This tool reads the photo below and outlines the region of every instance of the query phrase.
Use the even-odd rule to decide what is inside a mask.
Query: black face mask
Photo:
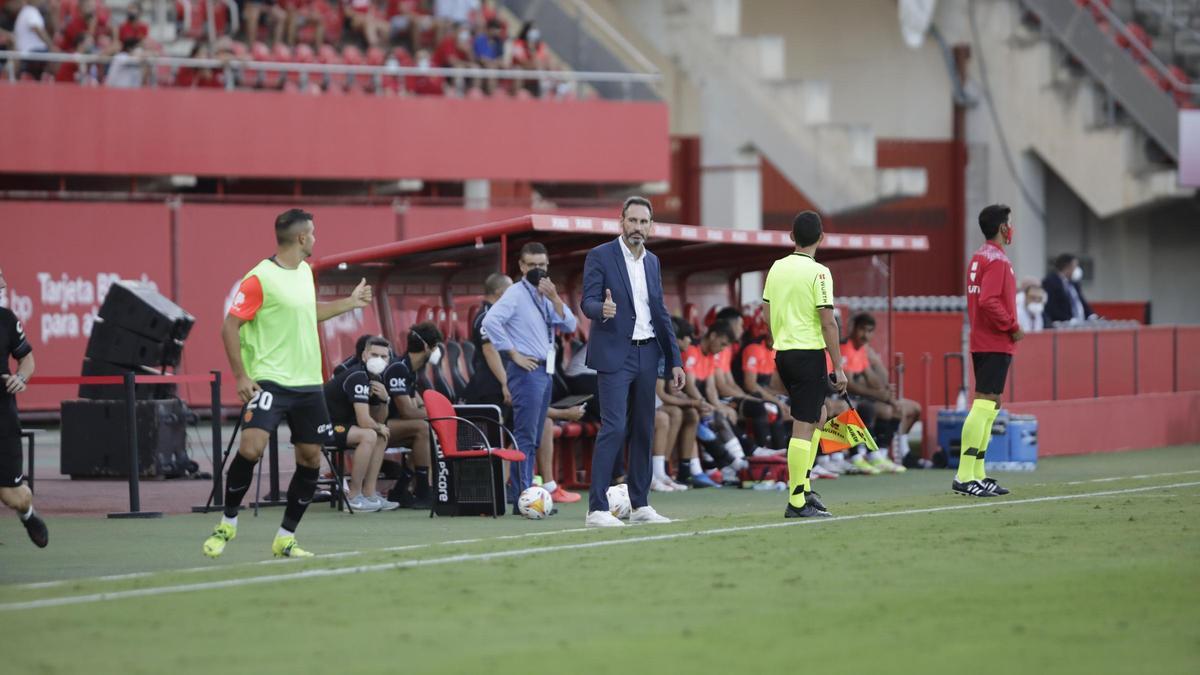
[[[525,279],[534,286],[537,287],[542,279],[548,276],[547,272],[539,268],[531,268],[525,275]]]

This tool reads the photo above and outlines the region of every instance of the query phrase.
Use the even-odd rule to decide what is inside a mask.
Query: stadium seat
[[[461,508],[469,498],[474,504],[487,503],[494,518],[505,508],[501,461],[523,461],[526,455],[520,451],[495,446],[483,428],[459,413],[465,406],[456,410],[447,398],[435,391],[427,391],[422,394],[428,417],[435,457],[446,462],[450,474],[447,489],[453,492],[449,499]],[[487,463],[487,477],[485,482],[473,469],[479,469],[479,459]],[[432,500],[431,517],[438,511],[439,498]],[[460,451],[460,438],[475,449]],[[498,424],[499,433],[503,434],[503,426]]]
[[[367,91],[378,92],[382,87],[382,82],[379,76],[367,74],[359,75],[358,81],[360,87]],[[366,65],[373,66],[381,66],[385,65],[386,55],[384,51],[377,47],[373,47],[367,50],[365,58]]]
[[[329,44],[322,44],[317,53],[317,61],[322,64],[329,65],[338,65],[343,62],[335,47]],[[341,91],[343,87],[342,82],[342,75],[334,76],[326,75],[323,84],[327,93],[331,93]]]
[[[314,64],[317,62],[316,53],[309,44],[301,44],[296,47],[292,62],[300,64]],[[311,80],[317,79],[312,74],[293,71],[288,73],[287,77],[287,81],[307,90],[306,84]]]
[[[447,341],[445,345],[447,354],[448,366],[451,377],[451,382],[456,392],[464,394],[469,380],[465,376],[467,370],[463,361],[463,350],[461,344],[456,341]]]
[[[341,55],[344,64],[353,66],[364,65],[365,59],[361,51],[355,45],[348,45],[343,48]],[[335,81],[339,82],[341,86],[349,92],[358,90],[359,78],[366,76],[355,76],[347,74],[333,76]],[[366,81],[369,82],[369,77],[366,77]]]
[[[1191,102],[1191,94],[1185,89],[1177,88],[1172,85],[1170,89],[1177,105],[1184,108],[1188,107]],[[1172,65],[1168,69],[1172,76],[1177,80],[1185,87],[1191,84],[1190,78],[1184,70],[1179,65]]]
[[[474,343],[468,340],[462,342],[463,357],[464,357],[468,378],[473,377],[475,372],[475,365],[474,367],[476,349]]]

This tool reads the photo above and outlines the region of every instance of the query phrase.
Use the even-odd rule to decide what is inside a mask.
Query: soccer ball
[[[518,509],[525,518],[536,520],[546,518],[551,514],[553,507],[553,500],[550,493],[540,486],[533,486],[523,491],[518,500]]]
[[[612,515],[619,519],[626,519],[630,517],[632,508],[628,492],[628,486],[625,484],[619,484],[609,488],[607,492],[607,498],[609,502],[609,509]]]

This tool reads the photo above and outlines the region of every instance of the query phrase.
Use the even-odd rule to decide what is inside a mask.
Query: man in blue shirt
[[[517,514],[516,502],[522,491],[531,486],[537,454],[552,393],[552,377],[555,365],[555,330],[570,334],[576,330],[576,318],[560,297],[548,274],[549,261],[546,248],[538,242],[530,242],[521,248],[518,265],[524,278],[511,286],[489,310],[483,321],[483,327],[495,348],[504,357],[508,388],[511,394],[513,414],[512,427],[517,449],[525,453],[525,459],[511,477],[512,492],[510,498]]]

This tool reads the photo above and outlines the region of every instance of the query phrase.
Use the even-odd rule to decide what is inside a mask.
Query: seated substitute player
[[[351,508],[356,511],[368,512],[399,509],[399,503],[383,499],[377,495],[376,484],[390,438],[390,431],[386,423],[387,392],[381,378],[390,358],[390,346],[386,339],[372,336],[368,338],[359,354],[358,364],[343,369],[325,384],[324,393],[334,430],[334,444],[341,448],[354,450],[347,496]]]
[[[724,322],[717,322],[710,326],[699,343],[688,348],[682,355],[686,380],[684,392],[689,399],[704,401],[709,407],[705,410],[711,410],[713,430],[719,435],[720,443],[707,444],[706,450],[719,468],[730,468],[734,471],[746,467],[745,454],[746,447],[737,431],[737,411],[719,400],[714,379],[716,356],[733,342],[734,337],[731,328]],[[691,487],[710,487],[705,480],[696,477],[704,473],[692,471]]]
[[[738,411],[739,417],[748,422],[758,447],[754,454],[776,454],[768,451],[787,447],[787,427],[781,423],[772,424],[763,400],[750,394],[739,385],[734,376],[734,362],[740,358],[741,342],[744,332],[744,318],[736,308],[726,307],[716,313],[716,322],[722,322],[729,326],[734,336],[734,342],[718,354],[714,360],[713,378],[722,401],[727,402]]]
[[[405,472],[393,487],[387,498],[411,509],[429,509],[431,505],[430,467],[431,463],[430,436],[425,407],[419,395],[417,384],[418,374],[428,365],[437,366],[441,361],[443,335],[433,322],[422,322],[412,327],[408,333],[406,353],[392,360],[383,374],[383,381],[390,399],[387,422],[390,432],[392,445],[403,442],[411,447],[412,472]],[[412,481],[411,493],[408,483]]]
[[[271,546],[275,557],[312,557],[296,544],[295,531],[315,492],[323,444],[333,439],[325,398],[317,323],[370,304],[373,294],[363,278],[349,297],[333,302],[317,302],[313,272],[305,260],[312,256],[315,239],[313,216],[297,208],[279,214],[274,223],[277,246],[275,254],[259,263],[244,277],[220,333],[245,408],[239,450],[231,461],[227,475],[224,517],[202,547],[206,556],[217,558],[236,535],[238,508],[252,481],[253,469],[268,444],[269,436],[286,417],[296,453],[296,469],[287,492],[287,502],[281,526]]]
[[[986,476],[985,458],[1008,372],[1017,343],[1024,337],[1016,315],[1016,282],[1012,265],[1005,252],[1005,246],[1011,244],[1013,233],[1009,206],[995,204],[984,208],[979,214],[978,221],[986,241],[973,255],[968,268],[967,291],[971,357],[974,370],[975,396],[962,430],[960,464],[952,486],[953,492],[966,496],[989,497],[1008,494],[1008,490]]]
[[[877,323],[869,313],[863,312],[852,317],[849,337],[842,343],[843,367],[848,377],[848,392],[871,403],[874,415],[873,435],[880,450],[855,455],[850,462],[865,473],[873,468],[881,472],[901,473],[906,470],[904,466],[891,461],[887,454],[887,450],[898,433],[901,443],[900,457],[907,453],[907,433],[920,417],[920,405],[914,401],[896,397],[889,384],[887,369],[878,353],[869,347]]]
[[[32,349],[15,314],[7,308],[0,307],[0,502],[16,511],[30,538],[37,547],[44,548],[48,543],[48,528],[34,510],[31,491],[23,482],[21,438],[21,428],[16,406],[16,395],[24,390],[35,369],[35,364]],[[17,361],[17,373],[9,373],[9,356]],[[6,283],[0,270],[0,292],[6,291]]]
[[[689,397],[685,389],[674,392],[667,389],[666,382],[667,373],[665,357],[660,357],[656,387],[657,400],[660,405],[656,411],[652,463],[652,490],[666,492],[688,490],[688,485],[672,478],[665,468],[674,450],[678,449],[680,475],[697,476],[697,486],[708,487],[717,485],[703,473],[699,460],[696,436],[701,414],[712,412],[712,407],[702,399]],[[692,326],[678,317],[672,315],[671,319],[679,352],[684,355],[691,346]]]
[[[811,487],[810,472],[819,449],[820,431],[826,420],[824,401],[829,385],[825,354],[835,366],[833,385],[838,392],[846,389],[846,377],[841,367],[837,325],[835,319],[832,275],[827,267],[815,261],[814,257],[824,235],[819,214],[806,210],[794,217],[791,236],[797,248],[792,254],[775,262],[768,273],[763,292],[764,316],[769,325],[776,352],[776,366],[788,392],[793,422],[788,450],[789,496],[785,517],[826,517],[830,514]]]

